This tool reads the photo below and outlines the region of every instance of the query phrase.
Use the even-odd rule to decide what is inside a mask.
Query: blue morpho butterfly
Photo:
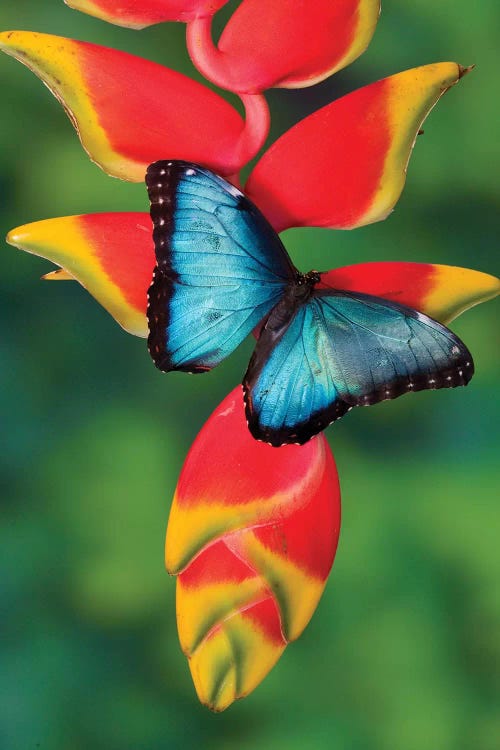
[[[467,348],[449,329],[418,311],[374,296],[346,291],[315,288],[321,277],[315,270],[303,275],[293,265],[279,237],[255,205],[230,183],[203,167],[185,161],[158,161],[148,168],[146,179],[150,199],[157,263],[149,293],[149,351],[157,367],[163,371],[180,370],[196,374],[210,370],[227,357],[261,321],[265,321],[243,381],[246,415],[252,436],[276,446],[288,443],[304,443],[353,407],[373,404],[412,391],[466,385],[473,374],[473,360]]]

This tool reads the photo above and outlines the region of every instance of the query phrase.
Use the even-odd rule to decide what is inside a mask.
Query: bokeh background
[[[173,581],[163,570],[163,543],[169,505],[183,459],[204,419],[242,376],[251,343],[214,372],[194,381],[181,375],[161,376],[150,361],[143,341],[126,335],[78,284],[39,282],[49,264],[5,245],[0,251],[1,571],[0,745],[11,750],[151,750],[185,748],[396,750],[496,750],[500,745],[500,561],[498,345],[497,328],[498,303],[489,303],[467,313],[452,325],[474,353],[478,373],[468,389],[421,394],[352,414],[327,432],[338,463],[343,489],[343,527],[336,561],[326,592],[308,629],[253,695],[217,716],[198,704],[176,636]],[[495,93],[500,12],[497,0],[419,0],[418,4],[385,0],[380,24],[370,48],[356,63],[311,91],[270,91],[274,136],[323,103],[378,78],[420,64],[451,58],[478,68],[446,96],[432,114],[414,152],[404,195],[388,221],[349,233],[310,229],[287,231],[284,240],[298,266],[326,268],[364,260],[415,260],[463,265],[498,274],[498,97]],[[88,160],[60,106],[29,71],[5,56],[0,61],[0,233],[25,222],[56,216],[107,210],[148,210],[145,189],[108,178]],[[196,77],[185,50],[183,25],[170,24],[139,32],[120,29],[67,9],[61,0],[17,0],[0,8],[0,26],[49,32],[109,45],[151,58]]]

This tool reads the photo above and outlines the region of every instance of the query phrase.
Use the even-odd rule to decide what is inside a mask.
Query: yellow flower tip
[[[500,278],[494,276],[483,272],[476,271],[474,272],[478,285],[482,292],[484,300],[494,298],[500,294]]]
[[[12,36],[18,32],[12,31],[5,31],[0,33],[0,49],[1,49],[6,51],[10,49],[12,45],[9,40],[11,40]]]
[[[6,235],[6,242],[15,247],[26,252],[45,257],[42,253],[43,237],[39,235],[36,231],[42,223],[40,222],[24,225],[13,229]],[[42,280],[56,281],[69,280],[75,281],[75,277],[64,268],[57,268],[41,276]],[[45,225],[51,220],[46,220]]]
[[[431,288],[425,300],[425,312],[444,323],[448,324],[462,313],[476,305],[494,298],[500,294],[500,279],[490,274],[470,269],[440,265],[435,265]]]
[[[45,35],[35,32],[12,30],[8,31],[0,32],[0,50],[28,65],[27,59],[27,52],[30,46],[36,44],[39,37],[44,37]]]
[[[60,268],[53,271],[47,273],[41,276],[42,280],[56,281],[69,280],[75,280],[73,276],[64,269]]]
[[[93,3],[83,0],[64,0],[64,2],[69,8],[81,11],[89,11],[89,6],[91,7]]]
[[[25,229],[30,225],[26,225],[19,227],[17,227],[9,231],[6,237],[6,242],[11,245],[19,248],[24,250],[23,243],[25,243],[27,238],[30,234]]]
[[[37,244],[35,230],[37,225],[39,226],[41,222],[36,222],[32,224],[27,224],[13,229],[6,235],[6,242],[11,245],[24,251],[38,255],[41,250],[40,237]],[[41,276],[42,280],[56,281],[69,280],[75,280],[75,277],[63,268],[58,268]]]
[[[37,227],[43,222],[33,222],[14,228],[7,233],[6,240],[7,243],[21,250],[37,255],[41,255],[40,249],[43,242],[43,237],[37,235]]]
[[[145,28],[150,24],[143,22],[130,20],[125,12],[123,19],[120,19],[121,13],[118,8],[116,14],[106,12],[103,8],[101,8],[90,0],[64,0],[64,3],[70,8],[87,14],[102,20],[136,30],[140,30]],[[140,15],[139,11],[136,12]]]
[[[239,697],[236,684],[237,678],[232,645],[224,628],[217,628],[198,648],[189,660],[189,665],[194,685],[200,702],[214,712],[222,712],[227,708]]]

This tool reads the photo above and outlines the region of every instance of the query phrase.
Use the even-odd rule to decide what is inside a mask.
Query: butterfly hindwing
[[[300,307],[287,326],[274,329],[273,312],[258,341],[243,382],[246,413],[250,430],[256,438],[277,446],[287,443],[304,443],[346,412],[349,407],[341,398],[327,365],[327,354],[323,348],[324,330],[316,327],[314,306],[307,304]]]
[[[317,290],[292,316],[288,325],[282,325],[278,306],[271,314],[258,342],[244,380],[245,401],[249,426],[254,436],[276,445],[286,442],[304,442],[354,406],[369,405],[413,391],[465,385],[473,375],[472,357],[463,343],[443,325],[416,311],[376,297],[348,292]]]
[[[277,303],[284,289],[294,276],[295,270],[278,236],[257,208],[236,188],[210,171],[189,162],[161,161],[149,166],[146,179],[151,205],[157,266],[149,293],[148,317],[150,332],[148,342],[151,355],[159,368],[166,371],[175,369],[196,372],[211,369],[228,356]]]

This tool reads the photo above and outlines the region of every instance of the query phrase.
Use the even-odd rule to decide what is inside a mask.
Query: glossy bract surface
[[[187,22],[193,19],[212,15],[228,1],[226,0],[122,0],[118,3],[114,0],[64,0],[70,7],[97,17],[109,22],[122,26],[139,29],[155,24],[168,21],[180,21]]]
[[[251,438],[245,421],[240,388],[235,388],[213,413],[194,442],[182,470],[172,506],[166,540],[166,565],[170,573],[179,574],[177,586],[177,616],[181,645],[189,660],[191,671],[200,700],[215,710],[220,710],[252,690],[275,664],[288,642],[297,638],[306,626],[318,603],[334,558],[340,527],[340,494],[335,464],[329,447],[323,436],[313,439],[304,447],[288,446],[278,451]]]
[[[314,226],[348,229],[385,219],[396,203],[404,187],[408,163],[419,129],[430,111],[442,95],[463,76],[465,70],[455,63],[439,63],[408,70],[364,87],[329,104],[298,123],[277,140],[261,158],[252,172],[246,185],[247,193],[265,213],[277,231],[299,226]]]
[[[19,31],[0,33],[0,48],[26,65],[42,79],[65,108],[89,156],[113,176],[142,183],[147,165],[163,155],[175,158],[186,158],[205,163],[219,173],[232,173],[243,166],[242,156],[237,153],[238,141],[243,129],[243,120],[233,107],[209,88],[177,72],[139,57],[101,46],[50,35]],[[159,96],[158,91],[168,91],[168,97]]]
[[[195,22],[188,27],[188,46],[192,59],[205,76],[222,87],[236,92],[255,93],[274,87],[299,88],[318,83],[355,60],[367,47],[375,31],[380,9],[380,0],[317,0],[312,4],[306,0],[295,1],[292,6],[288,0],[243,0],[231,17],[224,29],[215,48],[212,43],[210,18]]]

